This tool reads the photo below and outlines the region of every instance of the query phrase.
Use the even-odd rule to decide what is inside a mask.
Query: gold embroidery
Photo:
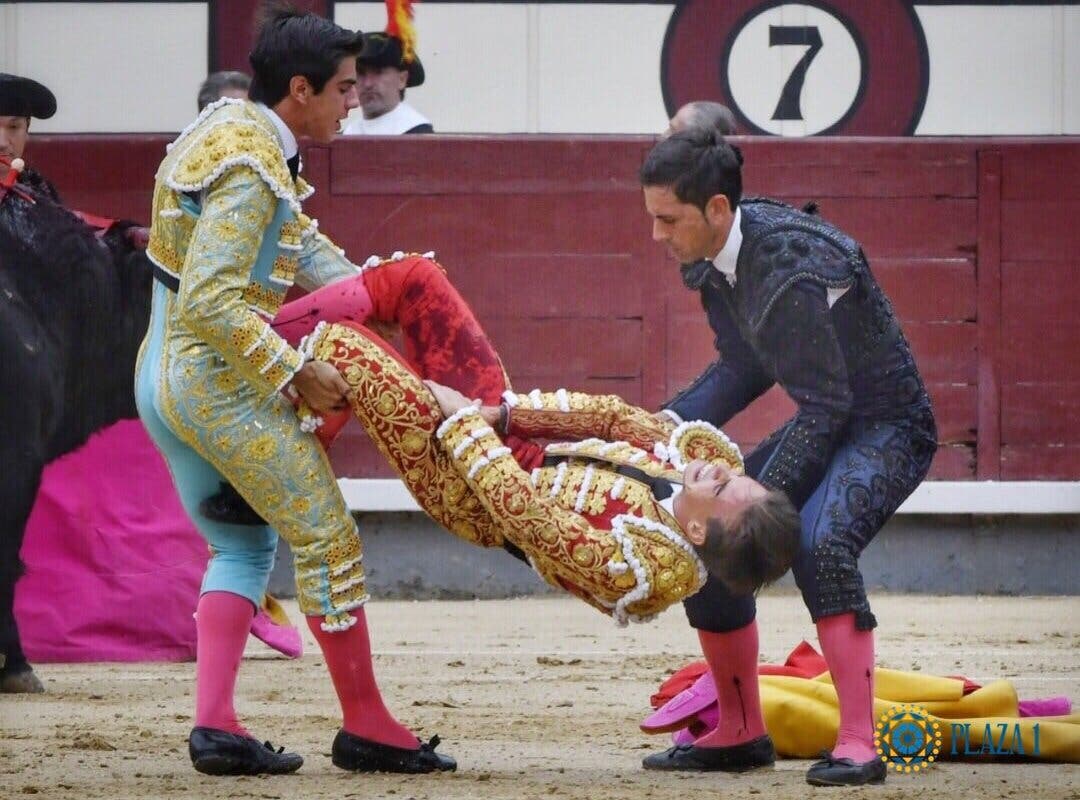
[[[441,418],[435,399],[421,382],[381,348],[349,328],[330,324],[314,344],[314,358],[332,363],[353,389],[349,398],[354,412],[375,444],[402,478],[422,508],[437,522],[463,539],[485,547],[501,546],[503,538],[497,525],[453,468],[433,437]]]
[[[270,280],[275,283],[287,286],[292,285],[295,275],[299,266],[298,258],[279,255],[274,260],[270,276]]]

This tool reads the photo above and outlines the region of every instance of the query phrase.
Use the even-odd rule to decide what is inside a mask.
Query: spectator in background
[[[725,105],[711,101],[694,101],[681,106],[670,120],[668,128],[663,134],[664,138],[688,128],[699,128],[714,129],[724,136],[734,135],[736,131],[734,115]]]
[[[199,88],[197,100],[198,108],[200,112],[209,104],[223,97],[239,99],[247,99],[251,80],[249,76],[241,72],[235,71],[218,71],[210,74]]]
[[[406,88],[422,85],[425,78],[424,69],[415,50],[416,38],[410,0],[387,0],[389,22],[386,32],[364,34],[364,51],[357,60],[358,84],[361,113],[351,115],[342,132],[348,135],[390,135],[432,133],[434,129],[430,121],[404,100]]]

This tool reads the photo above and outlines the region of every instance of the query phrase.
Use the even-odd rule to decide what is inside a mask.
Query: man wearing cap
[[[365,34],[364,52],[357,60],[359,98],[362,114],[353,114],[342,131],[348,135],[392,135],[430,133],[434,131],[432,123],[404,99],[406,88],[422,85],[426,76],[419,58],[400,37],[386,33]]]
[[[28,140],[31,117],[41,119],[48,119],[56,113],[56,100],[51,91],[41,84],[30,79],[0,72],[0,178],[11,184],[16,179],[8,174],[14,163],[15,172],[23,172],[19,181],[45,193],[50,199],[59,200],[54,187],[37,172],[23,169],[22,157]]]
[[[147,307],[130,299],[146,295],[151,275],[140,250],[145,231],[136,224],[81,215],[65,207],[55,187],[44,176],[23,164],[31,118],[48,119],[56,113],[56,100],[50,89],[28,78],[0,73],[0,299],[0,428],[0,462],[9,466],[0,494],[0,692],[41,692],[43,687],[26,660],[13,614],[14,589],[21,570],[19,556],[27,522],[47,463],[83,444],[90,434],[123,417],[134,416],[129,370],[116,366],[134,363],[138,339],[130,332],[146,324]]]

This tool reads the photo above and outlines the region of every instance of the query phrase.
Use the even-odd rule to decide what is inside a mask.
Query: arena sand
[[[850,790],[814,790],[803,782],[807,761],[783,760],[774,769],[737,776],[655,774],[640,769],[641,757],[668,744],[666,736],[646,737],[637,727],[660,680],[696,657],[696,638],[677,607],[652,623],[622,629],[574,599],[550,597],[501,601],[455,602],[372,602],[369,606],[379,678],[391,709],[422,734],[438,733],[459,763],[458,773],[419,777],[347,774],[331,766],[328,749],[337,724],[336,706],[322,661],[306,629],[307,656],[294,663],[277,657],[253,639],[242,669],[238,709],[253,732],[304,754],[306,765],[294,776],[214,779],[196,774],[189,766],[185,738],[191,725],[193,665],[44,665],[38,669],[48,693],[36,696],[0,696],[0,798],[150,800],[154,798],[340,800],[347,798],[441,799],[556,798],[680,800],[719,798],[805,799],[810,797],[1065,798],[1080,800],[1080,765],[945,762],[918,776],[891,776],[884,786]],[[1022,698],[1063,694],[1080,703],[1080,598],[929,597],[873,595],[879,621],[879,663],[938,674],[964,674],[976,680],[1012,678]],[[802,639],[816,640],[799,597],[778,593],[759,600],[763,661],[779,662]]]

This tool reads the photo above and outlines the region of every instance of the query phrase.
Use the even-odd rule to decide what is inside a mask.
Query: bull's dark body
[[[0,462],[3,478],[0,482],[0,654],[5,658],[0,680],[29,672],[13,613],[14,588],[22,568],[19,555],[27,522],[46,463],[79,447],[94,432],[119,419],[136,417],[132,378],[137,351],[148,320],[151,271],[144,255],[128,246],[122,224],[114,225],[103,239],[64,207],[47,181],[27,170],[20,183],[34,193],[36,204],[10,194],[0,202]]]

